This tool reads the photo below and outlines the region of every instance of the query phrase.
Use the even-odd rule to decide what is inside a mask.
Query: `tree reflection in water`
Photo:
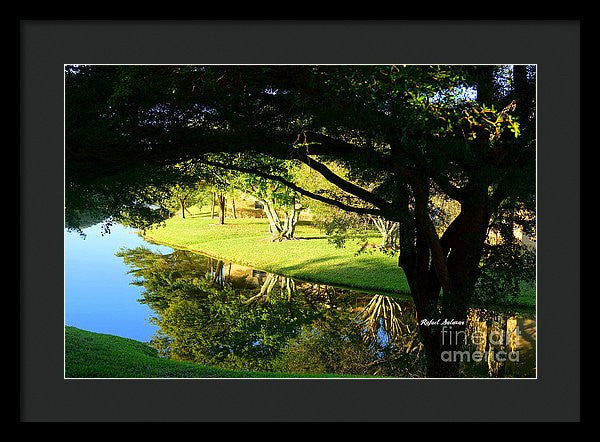
[[[328,373],[409,377],[424,377],[426,371],[424,354],[412,301],[380,295],[366,294],[319,284],[314,284],[256,270],[181,250],[162,255],[142,247],[118,252],[130,268],[135,284],[144,288],[140,302],[150,306],[156,315],[151,319],[160,328],[150,342],[163,356],[227,368],[292,373]],[[484,361],[476,366],[467,366],[466,376],[495,376],[518,375],[510,366]],[[515,327],[517,321],[506,315],[483,319],[481,310],[473,310],[469,327],[483,327],[487,330],[502,324],[505,332]],[[488,341],[484,344],[478,343],[479,347],[493,345]],[[486,362],[487,374],[482,368]]]

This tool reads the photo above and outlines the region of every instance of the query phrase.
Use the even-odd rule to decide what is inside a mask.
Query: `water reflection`
[[[133,283],[144,288],[140,302],[148,305],[155,313],[152,321],[160,328],[150,342],[164,356],[179,360],[192,361],[225,368],[293,373],[327,373],[408,377],[424,377],[426,371],[423,344],[420,339],[414,306],[411,300],[364,293],[296,280],[181,250],[168,254],[155,253],[143,247],[123,251],[119,254],[130,267],[135,278]],[[535,377],[535,319],[521,315],[471,309],[467,320],[468,352],[461,367],[461,375],[469,377]],[[499,360],[489,356],[502,352],[519,352],[519,361]],[[480,358],[470,355],[486,354]]]
[[[536,324],[535,319],[504,312],[490,311],[483,309],[470,309],[467,325],[467,334],[470,338],[468,342],[471,352],[477,351],[483,354],[482,363],[474,368],[481,370],[487,369],[487,375],[491,377],[535,377],[536,333]]]

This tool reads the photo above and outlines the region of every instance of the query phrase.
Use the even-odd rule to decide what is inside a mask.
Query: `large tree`
[[[486,253],[486,236],[491,226],[519,225],[526,230],[535,227],[535,72],[530,66],[385,66],[92,66],[66,67],[66,156],[67,210],[76,211],[83,204],[100,206],[107,215],[119,213],[137,202],[131,195],[166,166],[189,160],[248,173],[279,182],[299,193],[350,212],[376,216],[399,224],[400,252],[399,265],[406,275],[419,319],[446,318],[464,320]],[[287,180],[275,159],[305,164],[349,196],[337,199]],[[440,353],[456,349],[456,345],[441,340],[441,329],[423,326],[419,328],[428,358],[428,376],[455,376],[458,364],[441,360]],[[434,221],[431,199],[440,195],[460,204],[460,213],[441,231]],[[340,164],[350,172],[345,176],[336,175],[333,165]],[[505,244],[513,244],[509,228]],[[85,200],[76,196],[85,191]]]

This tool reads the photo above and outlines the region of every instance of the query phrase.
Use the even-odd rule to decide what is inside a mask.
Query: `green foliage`
[[[183,251],[162,255],[143,248],[121,251],[120,255],[132,268],[131,273],[138,278],[133,282],[144,287],[141,302],[149,305],[155,312],[154,322],[161,328],[150,343],[160,354],[175,360],[188,361],[229,369],[302,373],[333,373],[363,375],[387,375],[411,370],[412,366],[389,364],[385,357],[394,355],[402,339],[393,322],[399,316],[394,313],[392,322],[362,322],[357,313],[357,306],[363,306],[370,298],[391,299],[382,306],[397,305],[391,298],[354,294],[345,291],[306,285],[299,289],[287,290],[284,284],[268,289],[260,288],[261,297],[256,295],[259,289],[235,289],[233,281],[219,278],[224,269],[223,263]],[[377,311],[383,319],[390,315],[385,307]],[[387,333],[388,339],[365,339]]]
[[[132,273],[139,278],[133,283],[145,287],[142,302],[152,307],[157,314],[154,320],[162,331],[152,342],[162,353],[173,358],[233,369],[256,370],[262,371],[271,370],[271,360],[278,355],[282,344],[294,334],[299,325],[311,320],[316,313],[300,302],[291,302],[281,293],[274,294],[266,303],[250,304],[234,290],[228,287],[216,286],[214,277],[204,272],[197,256],[179,250],[169,255],[155,254],[143,248],[120,252],[126,263],[132,266]]]
[[[160,202],[169,209],[171,213],[181,212],[193,205],[200,204],[201,206],[207,203],[209,200],[206,190],[198,185],[193,185],[189,186],[177,184],[170,188],[169,197],[166,201]]]
[[[371,364],[375,356],[364,342],[352,317],[347,317],[343,325],[336,321],[336,327],[332,329],[327,323],[321,323],[319,327],[309,326],[304,326],[297,337],[290,340],[284,352],[275,362],[273,367],[277,371],[296,373],[335,373],[358,374],[372,374],[373,370]]]
[[[303,326],[298,335],[290,340],[282,354],[274,363],[273,368],[278,371],[296,373],[318,373],[329,372],[355,374],[411,377],[424,375],[424,363],[421,353],[414,351],[405,351],[406,341],[384,323],[383,318],[390,312],[386,312],[372,324],[361,321],[371,302],[361,306],[362,311],[359,315],[351,309],[343,308],[328,311],[327,317],[317,321],[309,326]],[[418,345],[414,312],[410,310],[405,317],[411,325],[414,331],[410,344]],[[394,302],[392,298],[376,295],[370,299],[385,298]]]
[[[364,244],[368,239],[368,235],[374,233],[369,227],[368,222],[364,216],[327,207],[325,208],[321,204],[321,210],[314,211],[315,215],[314,224],[317,227],[327,235],[328,242],[339,248],[344,247],[349,239],[352,239],[360,244]]]
[[[348,141],[359,147],[353,155],[335,154],[332,158],[348,170],[347,177],[359,184],[375,184],[371,191],[382,196],[388,196],[393,173],[374,162],[373,152],[390,154],[410,167],[424,169],[434,177],[443,176],[456,185],[466,184],[471,169],[487,173],[492,181],[498,172],[492,168],[481,143],[486,139],[490,147],[513,142],[503,134],[510,132],[513,139],[531,135],[531,124],[525,125],[520,109],[514,110],[509,68],[505,66],[391,66],[92,66],[66,67],[67,141],[67,183],[91,183],[99,176],[113,176],[120,170],[129,170],[143,158],[153,159],[139,164],[150,170],[168,163],[211,158],[230,165],[244,165],[285,176],[290,146],[303,146],[301,133],[313,132]],[[482,101],[490,71],[498,84],[488,86],[504,92],[489,94],[489,101]],[[111,197],[127,205],[131,199],[126,193],[118,192]],[[519,154],[535,158],[534,151],[528,148]],[[115,216],[122,207],[111,205],[109,214]],[[136,181],[146,181],[150,175],[136,174]]]
[[[483,262],[474,293],[474,302],[481,306],[490,305],[495,306],[516,304],[527,296],[529,291],[533,290],[531,303],[535,305],[536,252],[519,242],[514,242],[492,245],[486,245]]]

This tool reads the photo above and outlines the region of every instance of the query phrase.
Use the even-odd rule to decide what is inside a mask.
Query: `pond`
[[[65,324],[86,330],[117,335],[150,343],[162,356],[232,369],[294,373],[330,373],[408,377],[423,377],[425,372],[424,345],[420,342],[414,306],[411,298],[365,293],[297,280],[186,251],[147,243],[132,229],[115,224],[110,234],[102,236],[99,225],[84,229],[85,239],[75,232],[66,232]],[[460,374],[465,377],[535,377],[536,315],[529,313],[471,308],[469,312],[464,337],[467,344]]]
[[[65,324],[94,332],[111,334],[147,342],[158,328],[147,320],[152,313],[151,308],[137,302],[143,289],[130,285],[132,277],[127,273],[130,269],[115,254],[122,248],[133,248],[144,245],[157,252],[167,253],[173,250],[167,247],[148,244],[133,230],[115,223],[110,234],[103,235],[99,225],[89,227],[83,230],[85,237],[74,231],[65,233]]]

